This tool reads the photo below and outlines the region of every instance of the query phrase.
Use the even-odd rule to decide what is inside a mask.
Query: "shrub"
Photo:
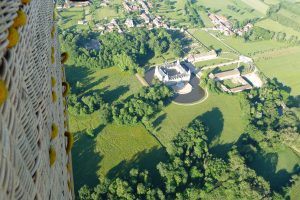
[[[19,40],[19,34],[17,30],[15,28],[11,27],[9,29],[9,33],[7,38],[9,42],[8,46],[6,47],[10,48],[15,47]]]
[[[14,20],[14,22],[13,26],[14,28],[18,28],[25,25],[27,21],[27,17],[25,13],[21,10],[19,10],[18,12],[17,10],[17,15],[18,15]]]
[[[8,96],[8,91],[5,85],[4,81],[0,80],[0,106],[2,105],[7,98]]]
[[[53,26],[51,32],[51,38],[54,38],[55,33],[56,29],[55,26]]]
[[[51,83],[52,87],[55,87],[56,83],[56,79],[53,77],[51,77]]]
[[[57,96],[55,91],[52,91],[52,101],[54,104],[57,100]]]
[[[67,145],[66,150],[67,154],[69,154],[73,146],[74,140],[73,135],[69,132],[65,132],[65,134],[64,134],[67,138]]]
[[[51,139],[52,139],[56,138],[58,134],[58,128],[56,124],[52,124],[52,126]]]
[[[56,160],[56,152],[53,146],[51,146],[49,150],[49,154],[50,164],[51,168],[53,166]]]

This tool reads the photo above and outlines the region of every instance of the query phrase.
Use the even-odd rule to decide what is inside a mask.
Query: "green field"
[[[208,0],[199,0],[197,1],[198,5],[203,5],[208,8],[209,8],[214,11],[218,11],[220,14],[239,20],[251,19],[259,17],[262,17],[264,14],[255,10],[256,11],[250,12],[249,11],[252,7],[242,1],[228,0],[220,0],[216,1]],[[228,7],[229,5],[234,6],[240,9],[240,12],[236,12],[232,10],[228,9]],[[256,0],[258,1],[260,0]]]
[[[286,33],[288,37],[293,35],[299,37],[300,37],[300,32],[296,31],[293,29],[285,26],[273,20],[269,19],[265,19],[265,20],[260,21],[255,25],[275,32],[281,32]]]
[[[112,178],[126,174],[130,168],[135,167],[142,169],[146,169],[150,171],[150,173],[154,171],[156,164],[160,161],[165,159],[165,152],[158,142],[146,131],[144,127],[140,125],[134,126],[124,126],[112,124],[105,126],[96,121],[94,125],[98,127],[94,128],[95,139],[85,135],[84,132],[79,131],[75,132],[72,127],[74,124],[71,120],[71,129],[75,134],[76,139],[72,153],[73,157],[73,165],[75,184],[75,189],[76,191],[85,184],[92,186],[95,186],[98,182],[98,177],[105,176]],[[79,117],[76,117],[76,121],[83,120]]]
[[[299,46],[295,47],[292,47],[284,49],[269,52],[261,53],[254,57],[255,61],[258,66],[267,76],[271,77],[275,77],[288,86],[292,89],[291,91],[292,95],[300,95],[300,78],[299,80],[300,68],[299,64],[300,62],[300,47]]]
[[[260,0],[241,0],[245,3],[259,12],[263,14],[267,14],[266,13],[269,8],[269,6],[265,4],[265,3]]]
[[[67,29],[77,27],[77,28],[86,29],[88,28],[88,25],[78,25],[78,21],[83,19],[83,16],[84,12],[83,8],[70,8],[70,9],[59,12],[60,19],[59,24],[63,29]]]
[[[237,140],[245,127],[246,123],[242,116],[242,112],[239,101],[237,97],[224,94],[219,95],[215,94],[210,94],[208,98],[205,102],[192,106],[182,106],[174,104],[171,104],[164,109],[162,113],[159,114],[154,122],[157,132],[157,136],[164,146],[169,147],[170,142],[182,128],[187,126],[191,121],[199,117],[209,129],[209,133],[208,137],[212,146],[221,151],[215,152],[218,154],[223,154],[227,152],[222,149],[223,148],[227,151],[231,144]]]
[[[258,53],[281,48],[290,46],[288,45],[290,44],[275,41],[271,40],[267,40],[251,42],[245,42],[242,38],[224,37],[223,36],[223,41],[225,42],[241,53],[241,54],[251,56]]]

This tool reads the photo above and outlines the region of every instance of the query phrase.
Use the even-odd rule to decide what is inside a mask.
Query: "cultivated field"
[[[281,32],[286,33],[288,37],[293,35],[299,37],[300,39],[300,32],[296,31],[293,29],[289,27],[287,27],[273,20],[269,19],[265,19],[265,20],[260,21],[255,25],[275,32]]]
[[[300,78],[299,80],[300,68],[299,64],[300,62],[300,46],[294,47],[259,54],[254,58],[257,60],[256,63],[259,67],[267,76],[271,77],[275,77],[288,86],[292,89],[291,91],[293,95],[300,95]]]
[[[208,98],[205,102],[192,106],[182,106],[174,104],[171,104],[164,109],[162,113],[159,114],[154,122],[157,132],[157,136],[164,146],[170,148],[170,142],[182,128],[188,125],[193,119],[200,118],[209,129],[209,133],[208,137],[212,146],[221,151],[216,151],[217,154],[225,155],[226,151],[221,150],[228,150],[232,143],[237,140],[245,127],[245,123],[239,101],[237,96],[210,94]]]
[[[262,13],[262,14],[266,14],[266,13],[269,8],[269,6],[265,4],[265,3],[260,0],[241,0],[245,3],[256,10]]]

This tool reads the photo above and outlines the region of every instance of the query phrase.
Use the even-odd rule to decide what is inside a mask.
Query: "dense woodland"
[[[140,70],[143,71],[142,65],[146,63],[151,58],[155,56],[159,56],[164,53],[168,52],[172,53],[177,57],[183,56],[181,40],[173,38],[171,33],[164,29],[157,29],[149,30],[139,28],[141,29],[133,29],[132,31],[121,34],[115,32],[99,35],[92,32],[84,32],[80,33],[70,30],[61,32],[61,40],[64,41],[63,45],[63,49],[67,49],[70,54],[70,58],[79,65],[85,66],[89,68],[105,68],[113,66],[118,66],[123,71],[129,71],[134,73]],[[86,44],[89,43],[94,43],[98,40],[100,45],[99,50],[93,49],[89,49]]]
[[[254,155],[259,154],[263,155],[269,152],[274,152],[281,148],[288,147],[299,153],[300,147],[300,134],[299,119],[291,109],[287,107],[287,103],[293,105],[290,99],[289,94],[281,84],[276,80],[268,80],[265,86],[259,89],[244,93],[240,96],[241,102],[248,117],[249,121],[248,127],[242,135],[240,139],[231,149],[225,159],[218,158],[209,152],[207,137],[207,130],[203,124],[198,120],[194,120],[188,127],[182,130],[172,142],[173,151],[169,152],[169,159],[165,162],[161,162],[157,165],[157,169],[162,185],[155,184],[151,178],[148,171],[141,171],[138,169],[133,168],[127,176],[118,178],[113,180],[105,179],[100,179],[100,184],[92,189],[85,186],[80,189],[79,193],[80,199],[198,199],[284,199],[288,198],[288,192],[295,180],[299,179],[300,169],[299,165],[290,183],[283,188],[272,188],[269,182],[262,177],[257,175],[255,171],[251,168],[251,163]],[[156,100],[156,102],[169,96],[167,90],[159,91],[160,96],[153,98],[152,94],[146,92],[146,95],[136,95],[137,99]],[[129,121],[121,121],[121,123],[132,123],[132,115]],[[143,112],[138,116],[146,116]],[[130,102],[127,107],[130,111]],[[120,119],[124,120],[123,115]],[[136,102],[135,98],[132,102]]]

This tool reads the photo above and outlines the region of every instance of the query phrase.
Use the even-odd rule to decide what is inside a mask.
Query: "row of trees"
[[[269,184],[261,177],[256,175],[255,171],[247,167],[243,158],[239,153],[235,147],[229,152],[227,161],[215,157],[209,152],[208,147],[206,134],[207,130],[200,121],[195,120],[186,128],[182,130],[172,142],[173,150],[169,155],[169,159],[164,162],[160,162],[157,166],[159,177],[155,177],[161,180],[161,185],[155,184],[150,176],[148,171],[141,171],[138,169],[132,169],[128,175],[112,180],[101,178],[99,185],[92,189],[85,186],[79,190],[79,199],[86,200],[111,199],[207,199],[283,199],[280,195],[272,191]]]
[[[300,42],[299,38],[298,37],[293,35],[288,37],[287,37],[286,33],[282,32],[276,32],[265,29],[264,28],[255,26],[252,30],[244,35],[244,36],[245,41],[249,41],[268,40],[274,40],[282,42],[287,42],[291,44],[299,44]]]
[[[205,27],[204,23],[199,13],[198,12],[199,7],[196,5],[194,0],[186,0],[186,2],[184,8],[184,15],[187,15],[188,17],[188,21],[191,22],[192,25],[202,27],[200,28]]]
[[[168,51],[172,52],[176,56],[182,56],[182,45],[180,40],[173,38],[171,33],[168,32],[164,29],[156,29],[150,30],[138,28],[136,29],[132,29],[132,31],[121,34],[114,32],[105,34],[100,36],[94,33],[88,33],[86,32],[78,33],[71,30],[65,31],[61,34],[61,39],[63,41],[63,48],[68,50],[74,62],[90,68],[105,68],[113,66],[118,66],[121,70],[134,72],[138,71],[140,66],[153,56],[159,56]],[[93,49],[87,48],[86,43],[96,42],[94,41],[100,41],[100,49]]]

